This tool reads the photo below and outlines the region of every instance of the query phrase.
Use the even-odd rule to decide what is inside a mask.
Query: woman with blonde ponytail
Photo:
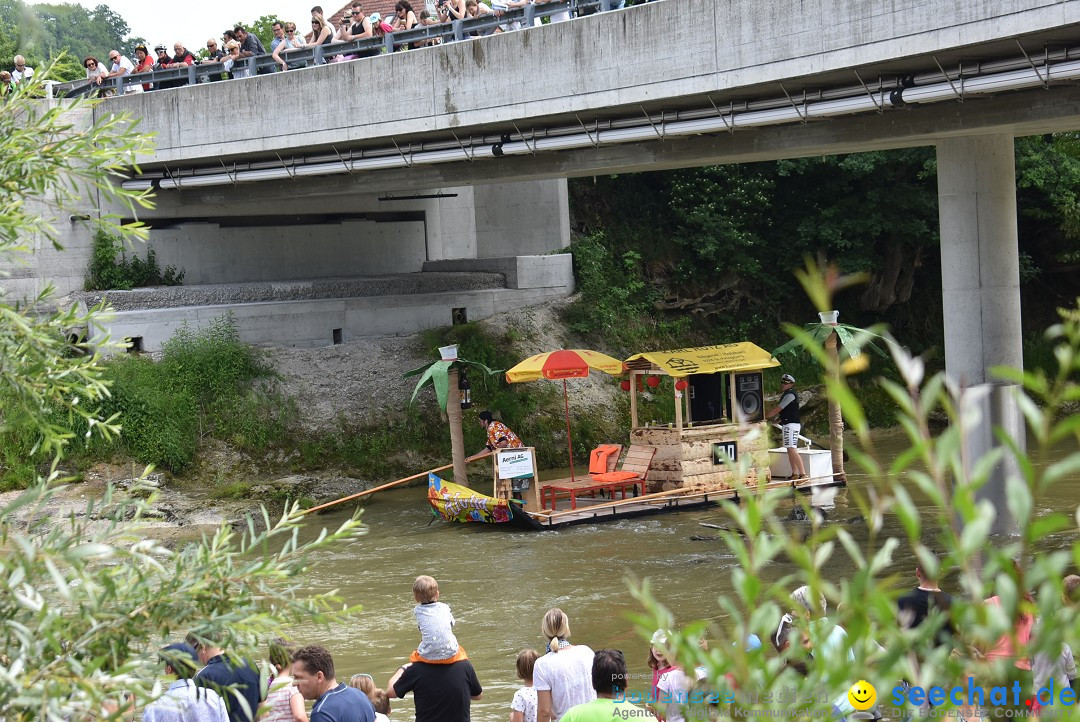
[[[541,630],[549,652],[535,661],[533,673],[533,683],[537,696],[537,722],[557,722],[570,707],[592,701],[597,697],[591,683],[594,652],[586,645],[571,645],[569,620],[566,614],[559,608],[552,608],[544,615]]]

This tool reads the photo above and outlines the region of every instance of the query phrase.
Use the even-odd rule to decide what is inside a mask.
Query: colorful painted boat
[[[428,500],[435,514],[446,521],[458,523],[470,523],[499,524],[517,528],[532,530],[542,527],[517,505],[507,500],[486,496],[466,487],[446,481],[435,474],[429,473]]]

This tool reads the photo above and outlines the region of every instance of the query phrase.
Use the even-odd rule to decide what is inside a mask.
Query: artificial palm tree
[[[841,275],[834,265],[824,269],[811,259],[807,259],[807,269],[795,271],[796,276],[819,312],[819,322],[806,324],[802,329],[788,323],[784,327],[794,338],[771,352],[774,358],[803,349],[809,351],[824,368],[830,380],[828,398],[831,455],[834,478],[845,481],[843,439],[844,423],[840,405],[835,396],[838,389],[841,373],[855,373],[866,368],[869,359],[862,353],[863,347],[869,347],[884,358],[889,356],[872,341],[881,337],[876,326],[869,329],[838,323],[838,311],[833,310],[833,295],[843,288],[863,282],[866,274]]]
[[[466,364],[472,366],[490,375],[501,374],[500,370],[493,370],[481,363],[462,359],[440,359],[405,373],[404,377],[422,374],[415,387],[410,403],[414,402],[421,388],[430,382],[434,386],[439,407],[444,411],[449,422],[454,476],[455,483],[468,487],[462,425],[462,390],[459,383],[460,374]]]

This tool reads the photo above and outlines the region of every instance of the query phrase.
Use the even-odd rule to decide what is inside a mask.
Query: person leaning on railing
[[[307,64],[302,61],[289,63],[282,58],[282,53],[292,50],[303,48],[306,44],[302,36],[297,33],[295,23],[291,22],[285,22],[283,28],[285,36],[283,40],[275,46],[272,52],[273,59],[280,65],[282,70],[303,68]]]
[[[136,56],[134,73],[145,73],[154,71],[154,60],[149,56],[149,52],[145,45],[140,44],[135,47],[135,56]],[[141,88],[145,91],[150,91],[153,87],[153,83],[143,83]]]
[[[215,38],[209,38],[206,42],[207,56],[202,62],[203,66],[212,65],[218,65],[222,64],[226,55]],[[214,72],[207,77],[208,82],[216,82],[220,81],[224,78],[220,72]]]
[[[86,75],[87,79],[91,85],[101,86],[104,79],[108,77],[108,72],[102,64],[93,56],[88,56],[83,60],[83,65],[86,71]],[[99,95],[103,93],[103,90],[96,90]]]

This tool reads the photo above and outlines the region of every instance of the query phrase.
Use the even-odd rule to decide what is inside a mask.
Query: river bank
[[[204,333],[187,332],[156,361],[133,357],[113,358],[105,364],[113,386],[113,402],[125,429],[119,442],[82,446],[80,428],[64,468],[77,481],[57,500],[56,514],[77,513],[87,498],[98,498],[109,481],[123,489],[150,464],[155,464],[154,478],[161,489],[151,530],[165,538],[194,536],[225,523],[237,523],[264,504],[274,515],[292,500],[309,507],[450,462],[449,432],[429,386],[410,404],[415,379],[402,374],[437,357],[436,347],[457,342],[460,356],[502,370],[533,354],[558,348],[589,346],[565,322],[566,311],[579,300],[571,298],[504,313],[481,322],[395,337],[364,338],[329,347],[253,349],[229,338],[227,319]],[[537,448],[542,467],[566,467],[566,434],[560,386],[543,382],[509,385],[499,376],[473,379],[474,408],[465,414],[465,441],[468,452],[482,448],[485,439],[474,415],[489,407]],[[571,382],[573,439],[580,458],[598,443],[624,440],[629,412],[628,396],[611,377],[598,374]],[[813,386],[801,393],[808,431],[817,441],[824,437],[824,403]],[[642,418],[671,422],[670,398],[647,389],[638,399]],[[624,351],[598,347],[617,356]]]

